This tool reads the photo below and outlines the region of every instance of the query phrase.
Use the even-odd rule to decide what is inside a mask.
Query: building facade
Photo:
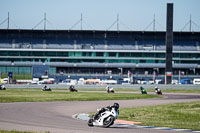
[[[165,41],[165,32],[154,32],[132,31],[104,31],[70,30],[0,30],[0,72],[3,73],[12,72],[18,74],[33,74],[33,66],[43,65],[47,65],[49,69],[47,73],[52,75],[59,74],[78,75],[85,74],[89,74],[93,75],[97,74],[102,75],[116,75],[132,73],[135,75],[150,75],[154,74],[159,75],[164,75],[165,71],[165,54],[166,50]],[[181,72],[185,75],[200,75],[200,32],[174,32],[173,59],[173,75],[177,75]]]

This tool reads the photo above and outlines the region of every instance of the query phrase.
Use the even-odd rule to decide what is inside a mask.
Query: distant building
[[[12,30],[0,29],[0,72],[3,73],[12,72],[18,74],[31,74],[33,71],[33,66],[46,65],[48,70],[44,70],[43,75],[47,74],[51,75],[62,74],[72,75],[70,74],[81,75],[85,74],[96,75],[96,74],[103,75],[127,75],[130,71],[134,76],[141,75],[165,75],[165,53],[166,49],[165,42],[165,32],[154,32],[132,31],[102,31],[80,30]],[[173,59],[173,75],[178,75],[179,71],[184,72],[185,75],[196,75],[200,74],[200,32],[174,32]]]

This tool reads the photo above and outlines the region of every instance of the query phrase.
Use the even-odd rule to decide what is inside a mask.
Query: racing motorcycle
[[[90,118],[88,122],[88,126],[101,126],[105,128],[107,128],[114,124],[114,122],[117,118],[119,113],[118,114],[118,109],[115,108],[117,107],[112,106],[111,109],[105,109],[105,111],[101,112],[96,119],[94,115]]]
[[[155,93],[159,95],[163,95],[162,94],[161,88],[160,90],[158,87],[155,87]]]
[[[147,94],[147,92],[145,88],[141,87],[140,86],[141,94]]]
[[[114,89],[111,87],[107,86],[106,89],[107,93],[114,93]]]
[[[45,91],[51,91],[51,88],[45,85],[45,86],[42,87],[42,90]]]
[[[5,86],[0,84],[0,90],[6,90]]]
[[[76,90],[75,87],[72,85],[70,85],[69,90],[71,92],[78,92],[77,88]]]

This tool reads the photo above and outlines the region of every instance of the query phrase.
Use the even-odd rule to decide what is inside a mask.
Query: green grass
[[[138,89],[139,90],[135,89],[126,89],[118,88],[113,89],[116,91],[132,91],[136,92],[137,91],[141,91]],[[104,88],[100,88],[102,89],[79,89],[82,91],[106,91],[106,89]]]
[[[120,109],[120,112],[119,119],[135,121],[139,121],[142,122],[142,125],[151,126],[165,127],[176,128],[185,129],[200,130],[200,101],[196,102],[184,103],[171,104],[154,106],[144,107],[130,108],[126,108]]]
[[[198,89],[161,89],[163,93],[200,93],[200,88]],[[147,89],[148,92],[153,92],[156,90],[152,89]]]
[[[164,89],[161,91],[168,93],[166,92],[173,93],[171,92],[176,93],[200,93],[200,89]]]
[[[1,103],[8,102],[35,102],[54,101],[85,101],[104,100],[119,100],[136,99],[153,98],[160,97],[158,96],[154,95],[150,95],[132,94],[122,94],[118,93],[110,94],[106,93],[90,92],[67,92],[69,91],[64,92],[60,92],[53,90],[49,92],[50,91],[43,91],[40,89],[23,89],[11,88],[13,89],[1,90],[0,93],[0,101]]]

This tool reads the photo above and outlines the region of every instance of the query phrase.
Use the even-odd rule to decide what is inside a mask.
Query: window
[[[96,56],[100,56],[103,57],[104,53],[102,52],[96,52]]]
[[[109,55],[109,57],[116,57],[116,53],[112,52],[110,52]]]

